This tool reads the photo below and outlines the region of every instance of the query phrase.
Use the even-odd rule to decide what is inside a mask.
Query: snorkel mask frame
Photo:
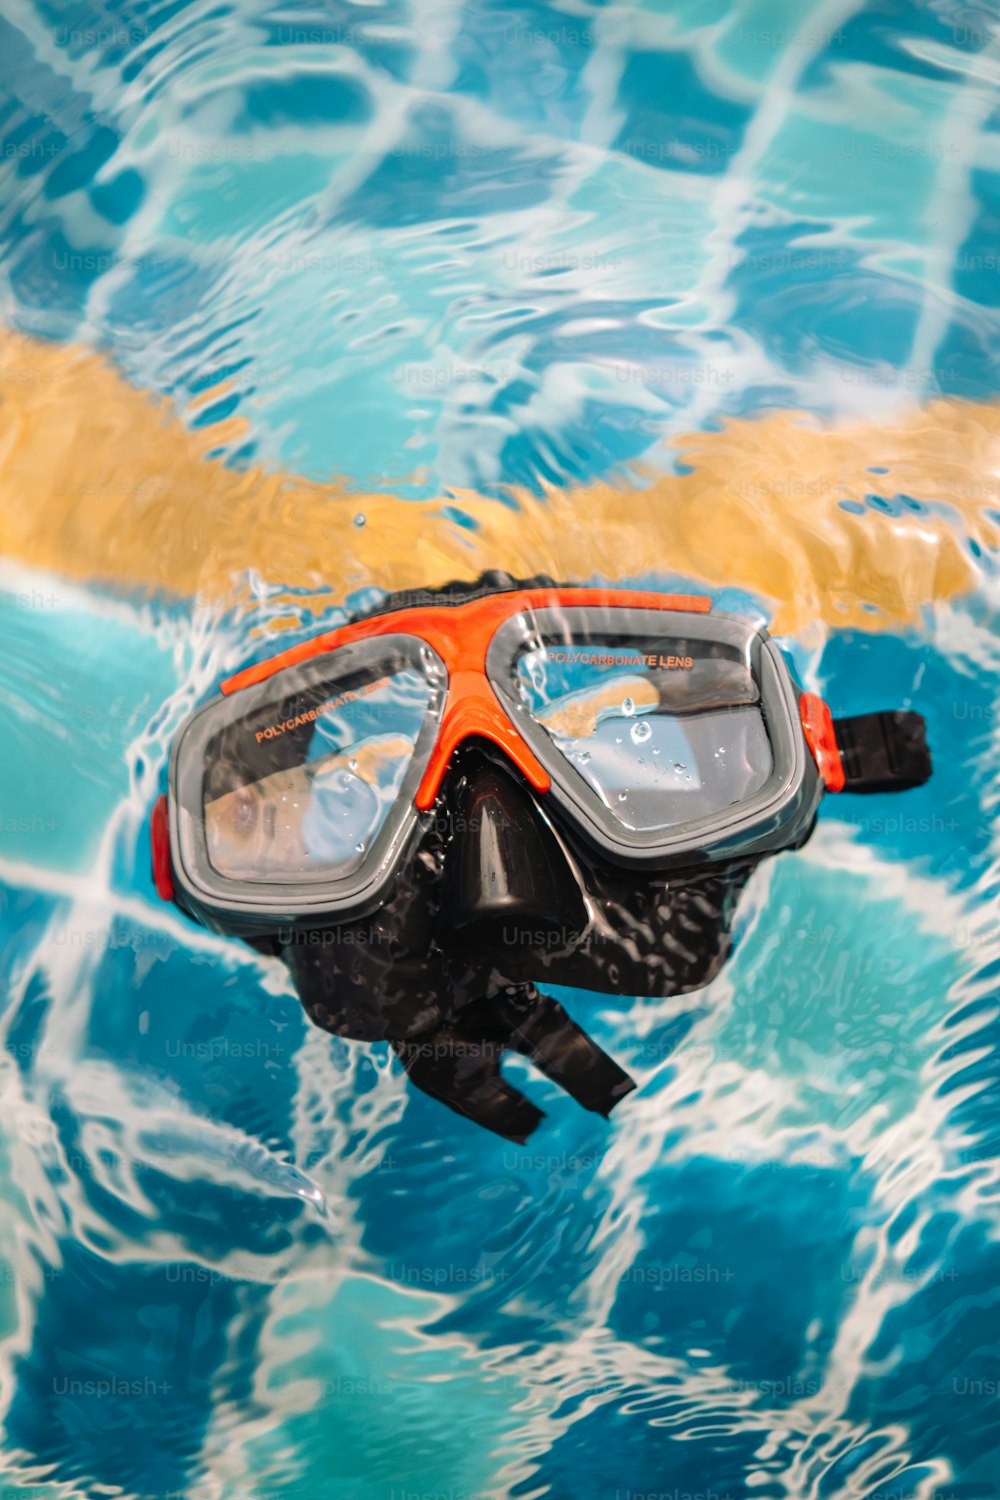
[[[607,862],[626,871],[685,871],[763,855],[804,842],[824,790],[840,791],[848,782],[834,721],[823,699],[801,692],[784,658],[762,627],[738,616],[713,611],[708,597],[601,588],[520,586],[455,602],[391,610],[327,631],[224,681],[221,695],[193,713],[176,736],[170,760],[168,795],[154,809],[152,832],[156,889],[210,928],[240,936],[270,934],[278,928],[330,926],[374,910],[425,830],[451,757],[462,742],[477,737],[492,742],[515,767],[556,822],[565,822]],[[622,641],[684,643],[743,662],[752,679],[772,756],[771,774],[751,796],[688,822],[651,830],[626,828],[561,752],[515,689],[513,667],[531,641],[599,639],[604,635]],[[427,707],[408,766],[382,825],[352,870],[337,879],[321,869],[292,880],[239,879],[224,875],[212,864],[206,833],[204,782],[213,748],[244,727],[258,744],[304,718],[309,723],[337,702],[337,683],[399,667],[419,672],[427,683]],[[925,767],[889,784],[919,784],[930,772],[919,715],[870,715],[839,723],[856,726],[890,718],[918,720]],[[856,733],[854,789],[864,790],[865,734]],[[275,724],[275,714],[298,702],[312,706]]]

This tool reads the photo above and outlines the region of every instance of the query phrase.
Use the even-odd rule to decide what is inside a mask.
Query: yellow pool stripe
[[[244,586],[250,568],[272,583],[317,590],[317,609],[365,583],[388,588],[432,586],[495,566],[523,576],[545,571],[559,578],[631,578],[651,570],[673,571],[713,588],[732,584],[770,600],[776,630],[802,634],[816,621],[871,629],[910,621],[922,605],[967,591],[976,583],[966,538],[986,548],[997,546],[1000,503],[1000,406],[938,399],[889,423],[855,422],[828,428],[796,412],[730,422],[722,431],[693,434],[677,444],[689,473],[651,476],[642,490],[597,483],[548,491],[541,499],[516,491],[517,510],[470,492],[419,503],[260,470],[238,474],[204,452],[244,431],[242,418],[196,431],[187,428],[170,404],[138,391],[93,352],[0,332],[0,553],[81,581],[223,600]],[[852,515],[839,505],[874,492],[948,504],[950,515]],[[444,513],[448,503],[467,513],[479,529],[466,531]]]

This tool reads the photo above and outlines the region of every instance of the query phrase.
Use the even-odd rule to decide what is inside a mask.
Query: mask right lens
[[[553,746],[586,781],[619,823],[635,832],[668,829],[716,814],[754,795],[772,775],[773,759],[761,708],[760,692],[745,655],[738,648],[717,641],[664,637],[574,634],[570,636],[540,635],[521,649],[514,663],[515,689],[522,703],[547,734]]]

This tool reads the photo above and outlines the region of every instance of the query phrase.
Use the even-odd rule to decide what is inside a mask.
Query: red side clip
[[[800,700],[800,716],[805,737],[827,789],[832,792],[839,792],[844,789],[846,778],[837,741],[832,715],[829,707],[823,699],[816,694],[804,693]]]
[[[162,900],[171,902],[174,898],[174,888],[170,852],[167,801],[166,795],[161,795],[155,804],[151,816],[150,826],[153,875],[157,893]]]

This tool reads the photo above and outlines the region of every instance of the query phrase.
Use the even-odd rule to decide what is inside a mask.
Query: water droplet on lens
[[[356,772],[358,764],[357,759],[352,757],[350,758],[348,763],[349,767],[352,772]]]
[[[591,751],[584,749],[578,753],[578,761],[582,764],[587,764],[591,758]]]
[[[621,706],[622,712],[625,716],[631,716],[635,714],[636,710],[636,706],[634,700],[630,697],[626,697],[623,701]]]
[[[681,763],[675,761],[674,768],[675,772],[679,774],[683,773],[687,768]]]
[[[358,512],[354,517],[354,526],[359,529],[365,526],[367,519],[366,514]]]
[[[634,743],[641,743],[649,739],[652,733],[651,727],[647,720],[639,720],[633,724],[631,731],[631,737]]]
[[[358,842],[355,847],[356,847],[356,852],[360,853],[364,852],[365,846],[363,842]]]
[[[618,800],[623,803],[627,798],[628,794],[628,789],[618,794]]]

